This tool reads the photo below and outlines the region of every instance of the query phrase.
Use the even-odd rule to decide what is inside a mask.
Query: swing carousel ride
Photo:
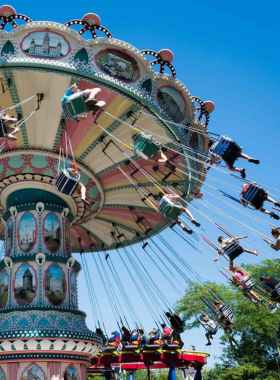
[[[202,279],[160,233],[169,226],[182,242],[204,256],[206,244],[220,251],[188,210],[192,210],[231,238],[219,263],[231,264],[243,252],[233,234],[217,223],[222,216],[238,225],[239,221],[206,200],[200,190],[203,184],[208,185],[203,192],[235,208],[225,197],[240,201],[211,185],[211,180],[234,191],[239,187],[207,174],[207,161],[217,163],[217,157],[224,160],[231,169],[234,157],[241,157],[241,148],[230,139],[209,133],[208,125],[215,103],[192,96],[186,87],[178,80],[172,63],[173,54],[169,49],[141,51],[125,42],[115,39],[95,13],[62,24],[51,22],[35,22],[6,5],[0,8],[0,128],[1,149],[0,162],[0,237],[4,242],[1,261],[0,370],[4,379],[86,379],[87,368],[91,365],[90,371],[110,372],[116,362],[131,372],[140,368],[170,368],[170,378],[174,378],[174,367],[198,369],[197,380],[208,355],[204,353],[182,351],[180,335],[184,328],[182,322],[135,252],[133,246],[137,242],[172,288],[182,295],[179,277],[189,284],[192,276],[202,284]],[[114,268],[114,254],[107,254],[111,250],[118,254],[145,306],[159,328],[162,323],[171,324],[174,334],[172,340],[155,333],[153,339],[143,343],[145,330]],[[95,282],[88,261],[89,255],[107,293],[112,312],[123,335],[117,332],[106,342]],[[82,267],[71,253],[80,253],[94,319],[97,330],[93,332],[86,326],[84,313],[77,308],[77,277]],[[233,311],[212,289],[200,299],[214,319],[234,321]],[[267,308],[275,308],[264,287],[241,269],[242,274],[231,281],[242,281],[263,300]],[[254,202],[262,196],[269,201],[267,192],[253,182],[246,180],[241,202],[257,208]],[[123,326],[134,323],[139,338],[125,340]],[[230,175],[223,167],[213,165],[220,173]],[[252,234],[262,237],[256,229],[246,226]],[[203,207],[219,215],[215,218],[204,211]],[[220,310],[213,306],[213,301],[222,303]],[[229,278],[231,266],[222,273]],[[215,264],[210,252],[205,258]],[[256,165],[258,160],[248,159]],[[251,212],[241,211],[249,217]],[[129,265],[136,271],[132,275]],[[278,218],[271,210],[270,215]]]

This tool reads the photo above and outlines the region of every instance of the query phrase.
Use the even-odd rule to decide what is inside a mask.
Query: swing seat
[[[80,96],[82,97],[78,97],[71,100],[65,101],[67,102],[62,103],[62,107],[66,117],[68,118],[72,118],[77,117],[82,114],[88,112],[87,108],[84,102],[87,100],[87,96],[85,95]]]
[[[7,125],[4,124],[3,120],[0,120],[0,138],[6,137],[5,134],[6,136],[8,132],[7,131],[7,127],[8,129]]]
[[[238,256],[244,252],[244,250],[243,248],[237,241],[233,240],[232,242],[223,249],[223,252],[228,255],[228,256],[231,260],[235,260]]]
[[[220,157],[231,167],[232,167],[234,163],[240,154],[242,150],[240,146],[230,139],[224,136],[223,135],[220,139],[213,144],[212,145],[209,150],[212,153]]]
[[[278,296],[280,296],[280,283],[276,285],[274,290],[275,290]]]
[[[229,305],[227,304],[226,304],[222,306],[220,310],[221,313],[224,318],[230,317],[230,319],[233,315],[233,312]]]
[[[268,192],[263,189],[256,184],[254,183],[250,183],[249,186],[244,193],[241,194],[241,199],[246,201],[257,210],[261,208],[265,199],[267,198]]]
[[[55,186],[56,190],[66,195],[71,196],[74,194],[77,189],[79,185],[79,183],[78,178],[73,178],[70,174],[66,169],[62,169],[59,173]]]
[[[246,286],[246,290],[245,287],[243,290],[247,292],[254,288],[255,286],[255,282],[252,278],[251,276],[246,276],[241,278],[240,283],[245,285]]]
[[[164,216],[171,219],[176,219],[180,216],[182,212],[181,208],[175,205],[171,202],[166,200],[165,199],[159,207],[159,212]]]
[[[133,143],[131,144],[137,155],[143,157],[144,159],[148,159],[149,158],[154,159],[157,155],[161,148],[161,144],[156,141],[155,139],[151,138],[147,135],[144,133],[138,133],[135,137]]]

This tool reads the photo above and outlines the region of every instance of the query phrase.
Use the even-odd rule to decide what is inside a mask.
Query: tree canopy
[[[215,282],[206,282],[203,286],[199,283],[193,282],[186,290],[183,298],[177,302],[177,311],[181,313],[185,320],[187,325],[187,329],[198,327],[199,323],[194,317],[202,310],[209,312],[200,299],[201,295],[208,296],[208,289],[214,289],[231,307],[236,317],[236,320],[233,326],[233,333],[231,337],[228,333],[224,333],[221,337],[221,342],[225,347],[222,357],[222,364],[217,366],[203,377],[210,380],[256,379],[268,380],[279,379],[278,368],[278,362],[279,356],[277,350],[277,342],[280,338],[280,310],[272,315],[271,310],[260,306],[257,310],[255,305],[248,300],[243,296],[242,291],[230,284],[218,284]],[[274,277],[280,279],[280,261],[270,260],[265,260],[259,265],[244,265],[243,267],[251,274],[259,277],[262,270]]]

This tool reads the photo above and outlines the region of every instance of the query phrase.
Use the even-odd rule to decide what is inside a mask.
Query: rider
[[[209,170],[213,163],[217,163],[223,159],[227,167],[230,171],[238,172],[240,173],[243,180],[246,176],[245,172],[245,168],[237,168],[233,166],[237,158],[242,158],[248,160],[248,162],[251,162],[255,164],[259,164],[259,160],[257,159],[252,158],[242,152],[242,148],[240,146],[240,153],[236,155],[238,156],[222,158],[218,155],[214,153],[210,152],[210,158],[205,162],[209,164],[209,167],[206,169]],[[209,148],[215,143],[214,141],[210,139],[209,144]],[[221,137],[225,137],[227,136],[223,136]],[[234,143],[232,140],[231,141]]]
[[[153,328],[152,331],[149,332],[149,344],[153,344],[155,341],[159,339],[160,335],[160,333],[158,329],[157,328]]]
[[[199,311],[204,318],[202,319],[206,322],[202,322],[199,318],[199,322],[203,325],[206,326],[207,330],[206,334],[205,335],[208,341],[206,345],[207,346],[211,345],[210,337],[212,340],[214,335],[217,333],[217,326],[215,322],[211,319],[204,313],[201,310]]]
[[[277,301],[277,303],[280,299],[280,297],[275,289],[278,284],[279,286],[280,282],[280,281],[271,277],[267,276],[260,276],[260,281],[265,285],[265,289],[271,296],[271,300],[273,301]]]
[[[246,252],[258,256],[258,252],[257,250],[251,251],[246,249],[240,245],[239,245],[235,248],[237,249],[232,249],[232,251],[228,253],[227,254],[230,260],[230,268],[234,267],[233,266],[233,261],[244,252]],[[217,239],[221,245],[216,258],[214,261],[218,261],[219,257],[227,247],[235,241],[237,241],[249,237],[247,236],[241,237],[237,237],[225,239],[225,238],[221,236]]]
[[[107,343],[107,338],[103,332],[101,328],[96,328],[96,334],[102,338],[103,345],[104,347]]]
[[[77,116],[70,117],[66,115],[66,118],[75,120],[76,121],[80,121],[85,119],[89,113],[93,113],[102,108],[107,104],[103,101],[98,101],[94,98],[101,92],[101,88],[87,89],[83,91],[79,90],[77,85],[75,83],[69,87],[66,91],[61,101],[62,105],[66,102],[73,100],[79,97],[86,96],[87,96],[87,100],[83,103],[85,103],[86,110],[84,113],[80,114]]]
[[[16,141],[17,139],[18,138],[13,135],[20,131],[21,130],[17,127],[14,127],[18,121],[18,119],[13,117],[11,117],[7,114],[5,113],[1,113],[0,116],[0,123],[3,123],[4,125],[7,129],[7,133],[3,135],[3,138],[7,139],[11,141]]]
[[[123,325],[121,329],[122,333],[122,342],[126,343],[130,342],[130,338],[131,334],[129,330],[124,326]]]
[[[86,190],[87,192],[85,185],[83,185],[80,181],[77,190],[76,189],[75,194],[79,196],[83,202],[87,204],[88,205],[90,205],[90,203],[86,198]],[[73,177],[75,179],[77,178],[77,174],[78,174],[75,169],[75,168],[71,168],[73,167],[67,169],[71,177]]]
[[[164,323],[162,323],[161,326],[163,329],[162,334],[161,332],[161,337],[164,342],[167,343],[171,340],[170,339],[171,331],[172,331],[170,327],[166,326],[166,324]]]
[[[139,329],[139,336],[138,340],[140,343],[140,345],[144,345],[148,344],[149,340],[149,336],[145,333],[143,329]]]
[[[219,300],[215,300],[214,303],[215,307],[216,306],[220,313],[219,317],[219,321],[224,329],[225,332],[229,331],[230,335],[232,333],[232,329],[231,326],[233,323],[230,316],[226,317],[224,316],[222,312],[223,312],[223,306]]]
[[[275,206],[280,207],[280,203],[268,196],[267,192],[262,191],[264,192],[254,201],[253,207],[261,212],[269,215],[273,218],[277,220],[279,220],[279,216],[273,212],[269,212],[269,211],[263,208],[264,201],[272,202]],[[243,197],[251,185],[253,183],[246,184],[246,183],[242,185],[241,190],[242,188],[241,196],[241,200],[240,200],[242,205],[246,206],[249,202],[243,198]]]
[[[162,149],[160,149],[157,155],[154,159],[150,159],[153,161],[157,163],[165,163],[165,165],[170,171],[175,172],[176,170],[176,166],[172,164],[171,163],[168,159],[166,155],[163,153]],[[152,139],[154,136],[152,134],[148,134],[148,137]]]
[[[193,216],[189,210],[183,207],[179,204],[174,205],[176,204],[172,201],[176,201],[180,199],[180,196],[175,194],[168,194],[164,195],[161,191],[158,196],[159,198],[159,207],[164,201],[168,201],[168,202],[173,204],[174,206],[175,207],[180,208],[182,212],[183,212],[190,218],[192,223],[199,227],[200,225],[200,223],[196,220],[195,220]],[[182,222],[178,218],[173,220],[186,232],[190,234],[194,233],[193,232],[193,231],[184,226]]]
[[[263,305],[264,307],[266,306],[262,304],[262,300],[256,295],[256,293],[251,290],[248,290],[246,285],[243,281],[242,283],[241,280],[248,276],[247,275],[245,272],[238,268],[234,266],[233,266],[231,270],[234,274],[233,275],[233,279],[229,281],[237,287],[241,284],[243,289],[243,293],[244,297],[253,302],[256,307],[258,308],[259,304]]]
[[[276,227],[272,229],[271,233],[272,235],[276,240],[274,244],[264,239],[264,240],[270,247],[276,251],[279,251],[280,249],[280,228],[278,227]]]

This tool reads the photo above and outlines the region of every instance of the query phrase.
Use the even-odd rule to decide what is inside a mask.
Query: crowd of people
[[[184,329],[184,323],[179,316],[168,312],[167,311],[166,315],[170,322],[171,328],[164,323],[161,324],[161,328],[156,327],[152,329],[148,334],[143,327],[137,328],[131,330],[124,326],[121,327],[120,331],[113,331],[109,337],[106,337],[104,333],[101,328],[96,328],[96,334],[101,337],[103,342],[103,346],[113,346],[117,347],[124,348],[128,346],[139,346],[143,347],[152,345],[165,347],[163,346],[175,345],[181,348],[184,344],[181,338],[181,334]]]

